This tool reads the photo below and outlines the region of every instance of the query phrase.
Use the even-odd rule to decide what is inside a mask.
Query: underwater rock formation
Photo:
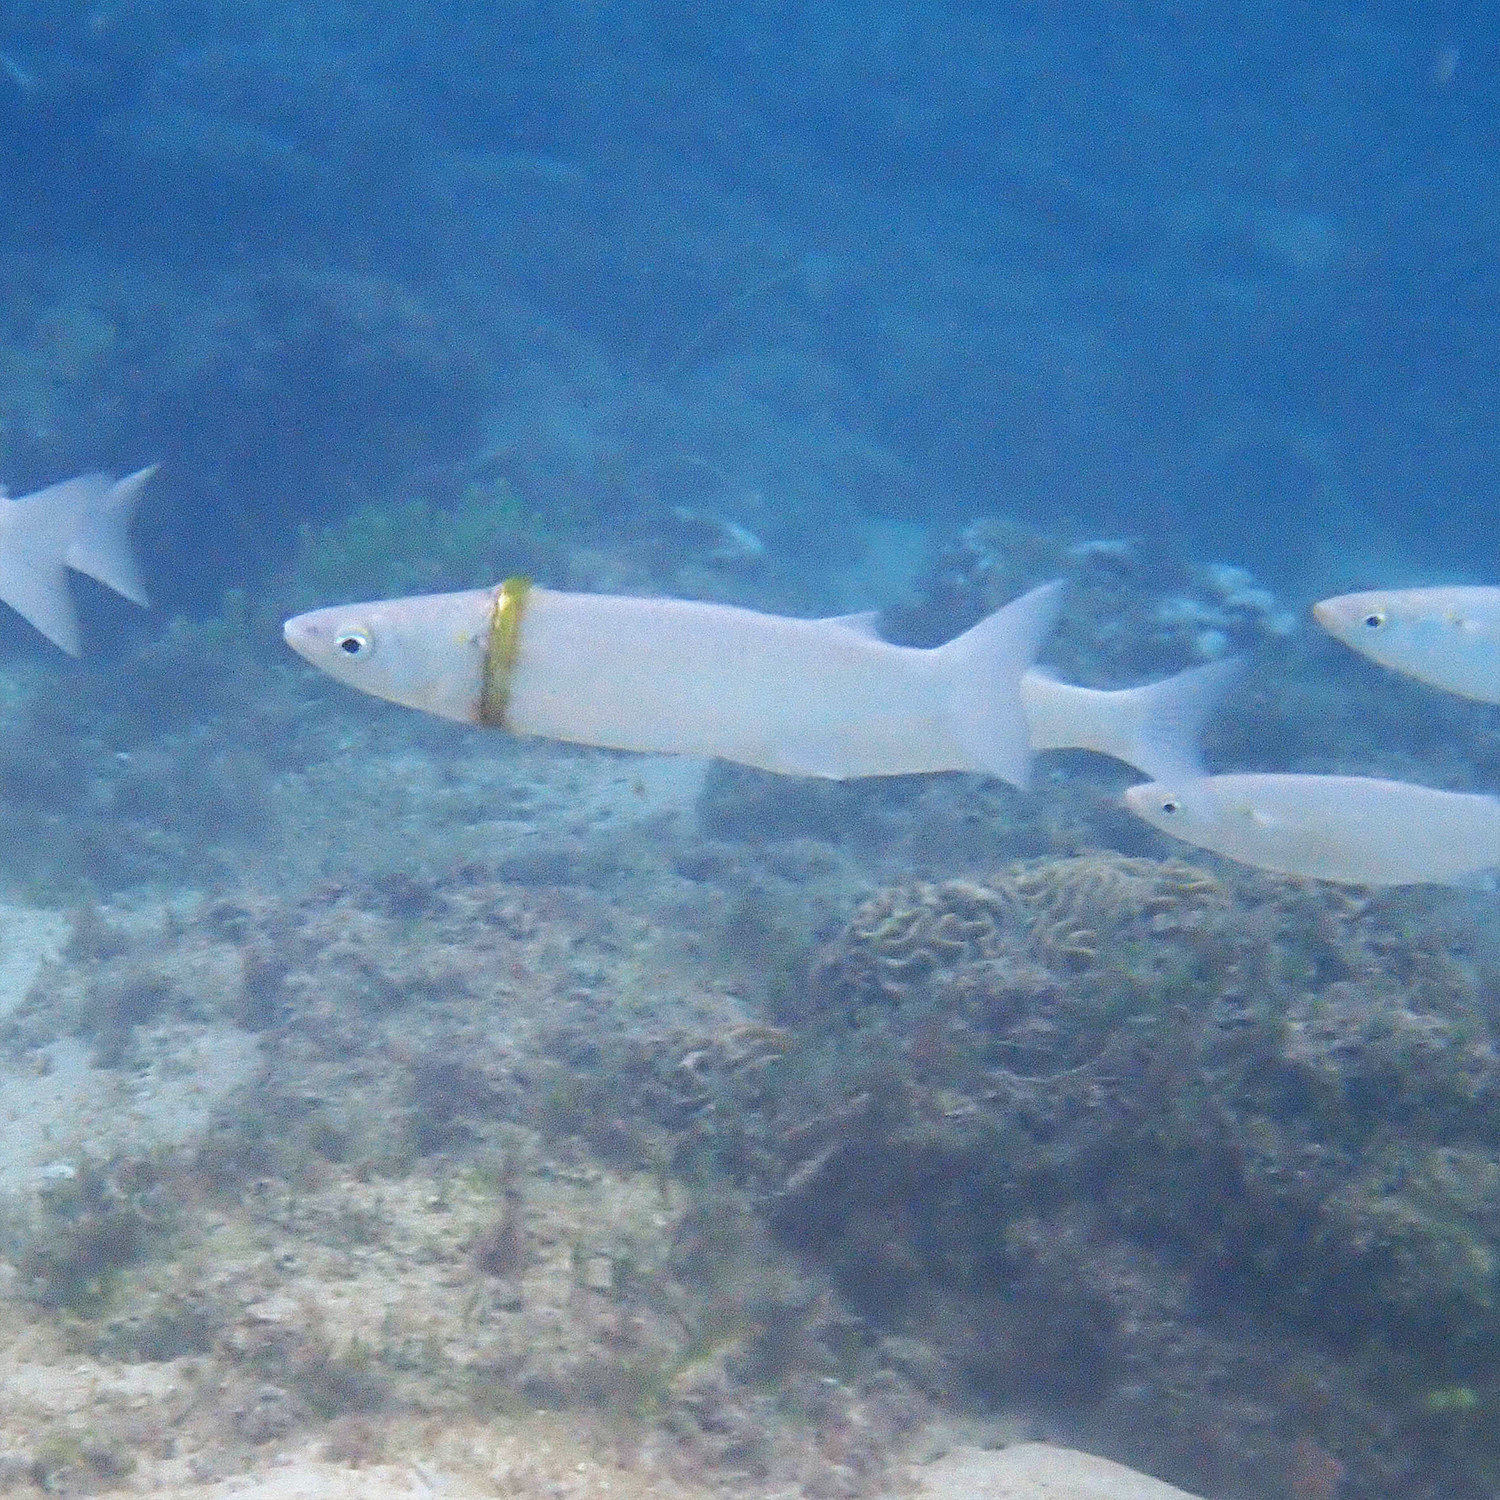
[[[1414,941],[1404,910],[1276,880],[1220,879],[1186,864],[1096,856],[1019,864],[986,881],[915,882],[884,889],[862,904],[781,1007],[788,1038],[775,1094],[719,1111],[710,1132],[728,1139],[720,1155],[754,1180],[777,1235],[825,1266],[856,1309],[891,1331],[922,1324],[940,1355],[937,1388],[985,1390],[992,1399],[1071,1405],[1132,1427],[1169,1476],[1231,1496],[1278,1481],[1306,1441],[1331,1447],[1373,1493],[1405,1472],[1414,1456],[1378,1433],[1378,1406],[1405,1412],[1426,1445],[1452,1440],[1431,1394],[1482,1383],[1486,1349],[1500,1333],[1492,1293],[1500,1207],[1500,1141],[1492,1121],[1500,1065],[1482,979],[1460,945]],[[1212,1423],[1242,1460],[1225,1471],[1202,1440]]]
[[[847,872],[808,847],[702,848],[672,886],[671,924],[651,925],[608,884],[511,878],[478,864],[323,884],[294,899],[243,888],[151,921],[123,909],[92,915],[0,1035],[18,1067],[64,1032],[89,1038],[97,1068],[147,1091],[207,1037],[242,1036],[260,1067],[193,1136],[154,1156],[79,1163],[5,1224],[13,1300],[90,1358],[211,1368],[213,1394],[174,1430],[190,1447],[215,1420],[251,1458],[337,1425],[350,1451],[381,1452],[357,1422],[508,1400],[627,1417],[696,1472],[739,1483],[801,1482],[833,1496],[879,1490],[903,1441],[935,1411],[1035,1411],[1080,1440],[1219,1500],[1252,1500],[1343,1464],[1352,1492],[1383,1497],[1485,1496],[1500,1467],[1487,1433],[1500,1194],[1493,962],[1462,908],[1409,897],[1370,902],[1289,882],[1106,854],[1024,861],[985,878],[901,881],[867,894],[820,945],[795,936],[799,896],[766,877],[773,864],[831,889]],[[779,967],[759,1014],[734,989],[757,962]],[[1433,1487],[1463,1457],[1473,1485]],[[696,923],[695,957],[676,946]]]

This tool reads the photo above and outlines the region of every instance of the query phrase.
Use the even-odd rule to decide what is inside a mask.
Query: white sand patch
[[[918,1471],[920,1500],[1197,1500],[1185,1491],[1106,1459],[1044,1443],[1024,1443],[1000,1450],[958,1449]]]
[[[119,1150],[138,1151],[187,1141],[207,1127],[218,1104],[230,1090],[251,1078],[259,1056],[255,1038],[230,1026],[182,1027],[146,1068],[128,1072],[94,1067],[88,1043],[64,1036],[18,1060],[0,1061],[0,1195],[34,1189],[48,1174],[65,1175],[80,1154],[108,1155]],[[61,961],[71,930],[71,919],[63,912],[0,901],[0,1018],[14,1013],[50,964]]]
[[[440,1476],[432,1476],[442,1487],[437,1487],[416,1468],[383,1465],[357,1469],[314,1460],[302,1460],[254,1477],[236,1477],[209,1484],[170,1485],[145,1491],[164,1500],[247,1500],[411,1500],[415,1497],[440,1496],[448,1497],[485,1496],[495,1492],[447,1488]],[[115,1496],[141,1494],[140,1490],[108,1492]]]
[[[57,911],[28,907],[0,901],[0,1017],[11,1013],[27,995],[43,964],[57,959],[69,935],[70,923],[66,915]]]
[[[620,1465],[602,1459],[566,1436],[523,1421],[524,1430],[503,1438],[473,1437],[461,1445],[469,1451],[354,1468],[306,1455],[285,1454],[262,1471],[206,1483],[151,1483],[145,1474],[131,1491],[110,1491],[108,1497],[148,1493],[166,1500],[411,1500],[411,1496],[464,1500],[501,1496],[522,1500],[645,1500],[688,1500],[711,1492],[674,1481],[652,1465]],[[1041,1443],[1028,1443],[1001,1450],[960,1449],[919,1471],[918,1500],[1197,1500],[1188,1493],[1106,1459]],[[786,1490],[740,1491],[749,1500],[793,1500]]]
[[[119,1500],[148,1493],[160,1500],[411,1500],[436,1496],[446,1500],[688,1500],[716,1500],[724,1491],[673,1475],[650,1448],[611,1452],[589,1436],[588,1424],[568,1424],[558,1413],[518,1414],[483,1428],[463,1424],[445,1429],[401,1423],[387,1436],[408,1457],[356,1466],[326,1457],[320,1443],[258,1456],[251,1470],[219,1478],[195,1480],[185,1475],[181,1461],[145,1462],[132,1474],[129,1488],[89,1491],[101,1500]],[[798,1500],[800,1490],[735,1490],[746,1500]]]
[[[172,1060],[139,1073],[94,1067],[89,1045],[75,1038],[62,1038],[29,1057],[24,1064],[0,1065],[0,1194],[13,1194],[37,1187],[51,1175],[68,1175],[82,1155],[102,1157],[188,1142],[205,1130],[230,1090],[250,1081],[259,1063],[258,1045],[251,1035],[228,1026],[196,1027],[192,1036],[177,1039]]]

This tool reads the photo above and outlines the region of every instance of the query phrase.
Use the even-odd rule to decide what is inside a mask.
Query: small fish
[[[129,543],[129,528],[143,488],[155,471],[155,465],[116,481],[104,474],[86,474],[13,500],[0,491],[0,601],[14,609],[58,647],[77,657],[82,650],[78,623],[66,581],[66,568],[87,574],[139,606],[148,601]]]
[[[878,637],[873,613],[809,621],[698,601],[563,593],[513,578],[497,588],[328,608],[295,617],[284,625],[285,640],[304,658],[348,686],[447,718],[614,749],[717,757],[781,774],[839,778],[956,770],[987,773],[1026,786],[1035,749],[1080,746],[1175,771],[1198,764],[1191,743],[1216,679],[1186,673],[1171,686],[1106,693],[1074,688],[1029,669],[1061,606],[1060,582],[1033,589],[943,646],[925,649],[894,645]],[[1160,714],[1162,730],[1141,723],[1146,714]]]
[[[1334,637],[1377,663],[1449,692],[1488,703],[1500,703],[1500,586],[1448,586],[1353,593],[1324,600],[1312,607],[1315,618]]]
[[[1379,778],[1245,772],[1192,779],[1175,784],[1147,783],[1128,788],[1124,798],[1129,809],[1154,827],[1194,845],[1259,868],[1286,875],[1371,886],[1422,884],[1485,886],[1500,867],[1500,799]]]

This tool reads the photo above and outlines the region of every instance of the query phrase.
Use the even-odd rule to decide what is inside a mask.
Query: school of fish
[[[882,641],[871,614],[807,621],[697,601],[555,592],[515,578],[494,588],[334,607],[296,616],[283,627],[288,645],[335,679],[369,694],[454,720],[615,749],[713,756],[780,773],[838,778],[945,770],[983,771],[1025,788],[1036,752],[1077,747],[1116,757],[1151,778],[1126,792],[1125,806],[1154,827],[1206,850],[1280,874],[1364,885],[1487,884],[1500,869],[1500,800],[1375,777],[1281,774],[1206,774],[1198,755],[1200,728],[1241,669],[1237,660],[1211,663],[1141,687],[1106,692],[1063,683],[1034,664],[1063,601],[1060,582],[1035,588],[943,646],[921,650]],[[1322,601],[1314,615],[1335,636],[1381,663],[1453,692],[1500,703],[1500,588],[1369,592]]]
[[[284,639],[302,657],[342,683],[378,697],[457,721],[618,750],[716,757],[782,774],[842,779],[951,770],[988,773],[1024,789],[1039,751],[1080,748],[1116,758],[1150,778],[1125,792],[1125,806],[1162,832],[1230,859],[1285,875],[1372,886],[1416,884],[1492,885],[1500,870],[1500,799],[1376,777],[1266,773],[1207,774],[1198,747],[1202,727],[1243,668],[1239,659],[1212,662],[1139,687],[1101,691],[1063,682],[1034,664],[1064,602],[1061,581],[1036,587],[945,644],[924,650],[883,641],[873,613],[808,620],[701,601],[557,592],[516,577],[492,588],[324,608],[287,620]],[[65,573],[83,572],[141,607],[149,602],[129,542],[131,522],[154,465],[120,479],[92,472],[15,499],[0,489],[0,599],[70,655],[79,655],[82,640]],[[1359,592],[1323,600],[1312,611],[1329,634],[1376,662],[1441,690],[1500,705],[1500,587],[1464,586]]]

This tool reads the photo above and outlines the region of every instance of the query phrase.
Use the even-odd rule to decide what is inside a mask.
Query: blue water
[[[3,251],[14,264],[12,331],[36,356],[0,393],[11,486],[86,462],[164,458],[169,476],[150,531],[166,601],[201,606],[227,584],[250,584],[285,555],[292,526],[415,483],[440,486],[472,460],[487,423],[530,427],[510,464],[541,504],[563,465],[581,485],[611,491],[622,468],[647,506],[657,470],[690,449],[749,486],[777,484],[764,526],[801,532],[859,511],[942,524],[995,508],[1045,524],[1061,513],[1101,532],[1166,529],[1191,549],[1293,577],[1327,539],[1365,577],[1417,560],[1430,570],[1482,570],[1493,467],[1494,24],[1480,7],[1182,6],[573,6],[13,5],[0,29]],[[94,308],[112,333],[105,351],[61,348],[35,303]],[[663,432],[657,410],[687,396],[739,433]],[[537,435],[536,411],[570,386],[572,432]],[[631,499],[599,496],[597,506],[628,522]],[[813,450],[787,475],[788,446]]]

